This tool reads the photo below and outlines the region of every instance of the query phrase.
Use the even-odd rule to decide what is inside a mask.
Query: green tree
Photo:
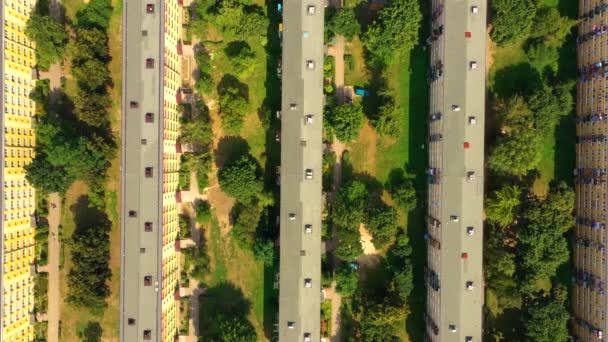
[[[525,328],[525,335],[529,341],[542,342],[565,341],[569,339],[568,323],[570,316],[565,303],[567,294],[557,295],[550,298],[542,298],[532,305],[526,305],[526,313],[522,320]],[[560,292],[565,292],[565,288],[564,290]]]
[[[345,265],[340,267],[336,271],[335,275],[336,287],[336,291],[343,297],[352,297],[356,291],[358,287],[359,279],[357,271],[352,269],[349,265]]]
[[[518,127],[506,135],[499,137],[497,144],[491,152],[488,162],[489,168],[497,172],[516,175],[517,176],[523,176],[529,171],[537,167],[541,158],[541,137],[537,131],[531,128],[525,127]]]
[[[218,173],[218,180],[222,191],[242,202],[247,203],[251,201],[259,193],[263,190],[263,186],[261,176],[258,171],[259,167],[257,161],[248,155],[243,155],[238,159],[223,166]]]
[[[534,112],[534,124],[537,129],[545,135],[553,131],[561,118],[571,113],[574,106],[574,100],[572,94],[572,90],[574,86],[574,82],[558,83],[555,87],[545,86],[532,94],[528,100],[530,109]]]
[[[351,41],[355,36],[359,35],[361,31],[361,27],[355,15],[355,9],[343,8],[337,10],[336,14],[332,16],[329,22],[327,22],[328,29],[335,34],[341,35],[345,37],[347,41]]]
[[[491,37],[494,42],[500,45],[504,45],[520,39],[525,39],[529,36],[536,14],[536,7],[533,1],[525,0],[496,0],[492,2],[493,16]]]
[[[235,215],[234,224],[231,233],[233,240],[243,249],[251,250],[254,246],[256,239],[256,234],[259,223],[264,211],[264,207],[255,201],[246,205],[240,202],[234,209]]]
[[[56,167],[50,163],[44,154],[38,153],[31,163],[25,166],[27,180],[31,184],[39,191],[46,193],[50,193],[55,192],[64,193],[75,180],[74,175],[68,175],[62,166]]]
[[[417,197],[413,182],[414,175],[407,173],[400,169],[399,169],[392,179],[390,179],[386,186],[387,190],[397,205],[408,212],[414,209],[417,205]]]
[[[222,33],[225,39],[231,40],[236,38],[241,39],[265,39],[268,23],[268,19],[264,14],[262,9],[258,5],[244,6],[241,2],[235,1],[222,1],[217,13],[213,18],[213,23]]]
[[[72,69],[72,74],[76,79],[80,88],[87,93],[92,92],[103,92],[104,88],[108,85],[111,80],[108,67],[105,61],[97,59],[89,59],[78,65],[74,65]]]
[[[219,101],[222,123],[222,128],[229,133],[238,133],[243,125],[243,121],[248,109],[248,103],[246,98],[244,97],[239,89],[235,87],[225,87],[219,95]]]
[[[343,104],[333,109],[328,119],[329,124],[334,130],[336,137],[343,142],[349,142],[357,138],[360,130],[363,124],[364,115],[363,114],[362,107],[358,104],[350,105],[352,104]]]
[[[196,105],[192,113],[183,115],[180,119],[181,127],[179,141],[185,143],[201,145],[205,146],[211,143],[213,135],[208,107],[201,101],[201,105]]]
[[[274,244],[271,240],[257,239],[253,246],[253,253],[257,260],[262,262],[266,266],[272,266],[274,262]]]
[[[387,136],[395,138],[399,137],[401,130],[401,108],[395,104],[393,98],[381,106],[378,114],[371,122],[377,133],[383,136]]]
[[[88,125],[95,127],[101,127],[105,126],[109,123],[108,114],[108,109],[112,106],[112,101],[110,95],[104,91],[105,92],[92,92],[82,89],[78,89],[75,96],[73,97],[74,107],[74,111],[76,115],[80,120]]]
[[[364,45],[374,56],[378,62],[386,64],[391,60],[395,52],[408,52],[415,46],[418,41],[420,24],[422,20],[422,15],[419,2],[415,0],[392,0],[379,13],[378,20],[373,21],[364,35],[363,40]]]
[[[553,276],[560,265],[568,261],[570,257],[568,243],[564,235],[573,226],[574,192],[565,183],[561,183],[551,189],[546,199],[542,200],[535,199],[531,201],[523,216],[525,221],[517,235],[519,243],[518,247],[521,284],[521,290],[524,294],[533,292],[538,281]]]
[[[201,224],[209,222],[212,216],[211,206],[210,205],[208,201],[202,200],[199,199],[194,202],[194,207],[196,215],[196,219],[197,223]]]
[[[84,329],[82,333],[83,342],[101,342],[102,337],[103,333],[103,330],[99,322],[91,321],[89,321]]]
[[[559,52],[557,48],[548,46],[542,42],[533,42],[528,45],[526,52],[531,64],[538,70],[543,72],[548,69],[552,71],[555,74],[558,70],[559,57]]]
[[[373,238],[373,243],[376,248],[382,248],[388,244],[396,235],[398,231],[397,218],[397,214],[395,210],[383,203],[377,203],[372,205],[366,210],[365,221],[366,227],[372,236]]]
[[[533,121],[533,114],[524,98],[516,95],[506,100],[499,99],[494,106],[500,120],[501,125],[512,128],[523,126],[530,126]]]
[[[393,278],[394,285],[400,298],[404,303],[408,303],[408,298],[412,291],[414,286],[413,281],[413,266],[409,257],[400,267],[396,268]]]
[[[367,204],[368,192],[365,184],[359,181],[352,181],[339,188],[332,209],[332,218],[335,225],[343,227],[356,227],[358,232],[359,223],[363,222],[365,205]]]
[[[109,268],[110,252],[109,245],[109,221],[99,226],[85,227],[81,227],[76,230],[72,236],[71,253],[72,266],[69,271],[67,276],[68,288],[66,301],[71,304],[77,307],[85,307],[95,311],[106,307],[105,299],[109,296],[110,292],[107,282],[111,276],[111,271]]]
[[[405,319],[406,311],[402,306],[388,298],[384,298],[384,301],[379,303],[363,303],[361,311],[358,316],[360,319],[360,326],[359,333],[361,334],[360,341],[367,342],[381,342],[393,340],[395,325]]]
[[[84,8],[76,13],[77,25],[78,27],[89,28],[95,28],[104,30],[104,31],[108,29],[113,8],[112,7],[111,0],[91,0]]]
[[[504,227],[511,225],[515,221],[516,213],[520,206],[522,192],[521,188],[516,185],[503,185],[501,188],[493,192],[491,197],[487,198],[485,204],[485,209],[486,219],[490,222],[498,225]]]
[[[218,323],[219,332],[217,341],[228,342],[254,342],[258,341],[255,329],[252,324],[248,321],[246,317],[230,317],[226,316],[219,319],[219,325]]]
[[[547,47],[558,48],[564,43],[567,35],[571,32],[573,27],[577,24],[577,20],[562,16],[560,14],[558,9],[554,7],[541,7],[538,11],[532,28],[530,37],[535,38],[542,41]]]
[[[244,41],[235,41],[228,43],[224,51],[224,52],[229,62],[238,74],[243,74],[247,71],[254,67],[255,55],[254,51],[248,43]]]
[[[68,46],[69,55],[71,56],[73,65],[80,65],[89,60],[95,59],[107,61],[109,57],[108,37],[106,32],[102,30],[94,28],[77,28],[75,31],[75,38]]]
[[[63,26],[51,17],[46,15],[33,14],[26,23],[25,34],[35,43],[36,49],[35,49],[37,64],[40,69],[48,69],[51,64],[61,61],[64,55],[66,45],[68,40],[68,36]]]
[[[354,261],[360,256],[363,252],[362,246],[360,240],[360,235],[358,227],[350,227],[338,226],[336,232],[337,239],[338,243],[335,251],[335,255],[342,260],[347,262]]]

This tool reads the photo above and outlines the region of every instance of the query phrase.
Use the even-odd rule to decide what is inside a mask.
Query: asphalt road
[[[279,325],[279,341],[284,342],[305,341],[305,336],[310,336],[310,341],[320,341],[321,259],[321,223],[322,201],[321,191],[322,159],[323,59],[324,3],[318,0],[307,2],[292,0],[286,0],[283,5],[283,47],[281,158],[280,270]],[[305,179],[305,169],[312,169],[312,179]],[[315,14],[308,14],[308,6],[315,6]],[[311,61],[315,64],[312,70],[308,68],[307,61]],[[305,232],[305,225],[311,225],[311,233]],[[306,123],[306,118],[311,115],[310,123]],[[310,288],[304,285],[310,279]]]

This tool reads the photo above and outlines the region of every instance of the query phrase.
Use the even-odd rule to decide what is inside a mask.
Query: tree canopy
[[[401,108],[396,104],[392,98],[380,107],[378,115],[371,120],[371,123],[378,134],[382,136],[387,136],[395,138],[399,137],[401,133]]]
[[[246,317],[220,317],[219,322],[219,332],[218,341],[227,342],[254,342],[258,341],[255,329]]]
[[[356,270],[353,270],[349,265],[344,265],[336,270],[335,276],[334,278],[336,282],[336,291],[343,297],[350,297],[354,294],[358,287],[359,278]]]
[[[64,55],[65,49],[68,39],[67,33],[63,26],[54,19],[48,15],[33,14],[27,22],[25,30],[26,35],[35,43],[36,49],[35,48],[37,64],[40,69],[48,69],[51,64],[61,61]]]
[[[195,144],[205,146],[209,144],[212,140],[213,135],[209,113],[207,106],[200,100],[200,104],[194,105],[190,113],[184,113],[180,119],[181,127],[179,141],[184,143]]]
[[[532,29],[530,37],[542,40],[542,43],[549,47],[559,47],[564,43],[566,36],[570,33],[577,22],[575,19],[571,19],[567,17],[561,16],[558,9],[554,7],[543,7],[538,10]]]
[[[218,180],[222,191],[242,202],[250,202],[259,193],[263,190],[263,185],[261,177],[258,170],[259,167],[257,161],[252,157],[248,155],[244,155],[234,161],[223,166],[218,173]]]
[[[422,15],[419,2],[415,0],[394,0],[387,3],[387,6],[380,10],[378,19],[373,21],[364,35],[363,42],[365,46],[379,62],[388,63],[392,58],[395,51],[400,52],[406,52],[415,46],[418,41],[420,24],[422,20]]]
[[[555,292],[562,292],[548,298],[542,298],[531,305],[526,305],[526,314],[522,320],[525,328],[525,335],[529,341],[542,342],[567,341],[570,336],[568,329],[568,323],[570,315],[566,308],[565,304],[567,296],[567,292],[565,289],[561,290],[558,288]]]
[[[491,222],[503,227],[510,225],[514,222],[516,213],[521,203],[521,198],[522,192],[521,188],[515,185],[505,185],[493,192],[491,196],[486,199],[485,208],[486,219]]]
[[[84,8],[76,13],[77,25],[78,27],[89,28],[95,28],[103,30],[107,30],[109,26],[109,23],[113,8],[112,7],[111,0],[91,0]]]
[[[381,202],[379,203],[375,203],[366,210],[365,220],[366,227],[372,236],[373,238],[373,243],[376,248],[382,248],[388,244],[396,235],[398,231],[397,218],[397,214],[394,208],[388,206]]]
[[[503,45],[514,41],[518,39],[523,39],[528,37],[536,15],[536,7],[533,1],[525,0],[496,0],[492,2],[493,16],[491,36],[492,40],[499,45]]]
[[[255,53],[251,47],[247,42],[243,41],[235,41],[228,43],[224,51],[224,52],[229,62],[237,73],[242,75],[243,74],[254,66]]]
[[[499,137],[497,144],[491,152],[489,157],[488,164],[489,168],[498,172],[519,176],[523,176],[529,171],[536,168],[541,158],[541,137],[535,129],[524,127],[518,127],[506,135]]]
[[[550,190],[549,194],[545,200],[533,200],[525,211],[523,216],[525,223],[518,232],[518,240],[519,264],[521,268],[522,286],[522,292],[527,293],[533,288],[539,280],[549,277],[554,274],[559,266],[569,260],[569,253],[568,242],[564,234],[573,227],[572,213],[574,209],[574,192],[565,183],[561,183]]]
[[[359,35],[361,31],[361,27],[355,15],[354,9],[346,8],[341,8],[343,9],[338,9],[335,15],[331,16],[329,22],[326,23],[328,30],[336,34],[344,36],[346,40],[351,41],[355,36]]]
[[[328,121],[338,139],[343,142],[349,142],[357,138],[360,130],[363,124],[364,115],[361,106],[357,104],[352,105],[350,104],[343,104],[333,109],[328,117]]]
[[[243,121],[248,109],[248,103],[247,99],[238,88],[230,86],[223,88],[219,96],[219,102],[222,124],[222,128],[229,133],[238,133],[243,125]]]

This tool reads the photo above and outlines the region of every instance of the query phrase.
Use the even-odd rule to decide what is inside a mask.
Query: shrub
[[[196,200],[194,204],[196,215],[196,219],[197,223],[202,224],[207,222],[211,219],[212,211],[211,213],[211,208],[208,202],[203,200]]]
[[[248,155],[243,155],[238,159],[230,163],[223,166],[218,173],[218,180],[222,191],[242,202],[247,203],[251,201],[258,194],[262,192],[263,188],[262,180],[258,170],[259,166],[254,158]]]

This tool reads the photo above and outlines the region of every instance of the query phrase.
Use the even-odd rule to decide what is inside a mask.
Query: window
[[[130,108],[135,109],[139,107],[138,102],[134,101],[131,101],[130,104]]]
[[[146,340],[150,340],[152,339],[152,335],[151,330],[144,330],[143,333],[143,339]]]
[[[153,69],[155,64],[155,62],[153,58],[147,58],[146,61],[146,68],[151,69]]]
[[[140,248],[140,253],[142,254],[146,252],[146,248]]]
[[[135,325],[136,320],[133,318],[129,318],[128,321],[128,325]]]
[[[153,123],[154,121],[154,114],[150,112],[147,112],[145,115],[145,122],[148,123]]]
[[[148,178],[152,178],[153,176],[153,168],[151,167],[146,167],[145,170],[145,177]]]
[[[150,14],[153,14],[155,9],[155,5],[153,4],[147,4],[146,7],[146,12]]]
[[[141,139],[141,145],[147,145],[147,139]]]
[[[129,217],[137,217],[137,212],[132,210],[130,211],[129,212]]]
[[[146,30],[142,30],[142,36],[146,37],[148,33],[148,31]]]
[[[151,286],[152,284],[152,276],[148,275],[149,276],[144,276],[144,286]]]
[[[153,223],[151,222],[145,222],[144,227],[145,232],[152,232],[153,230]]]

